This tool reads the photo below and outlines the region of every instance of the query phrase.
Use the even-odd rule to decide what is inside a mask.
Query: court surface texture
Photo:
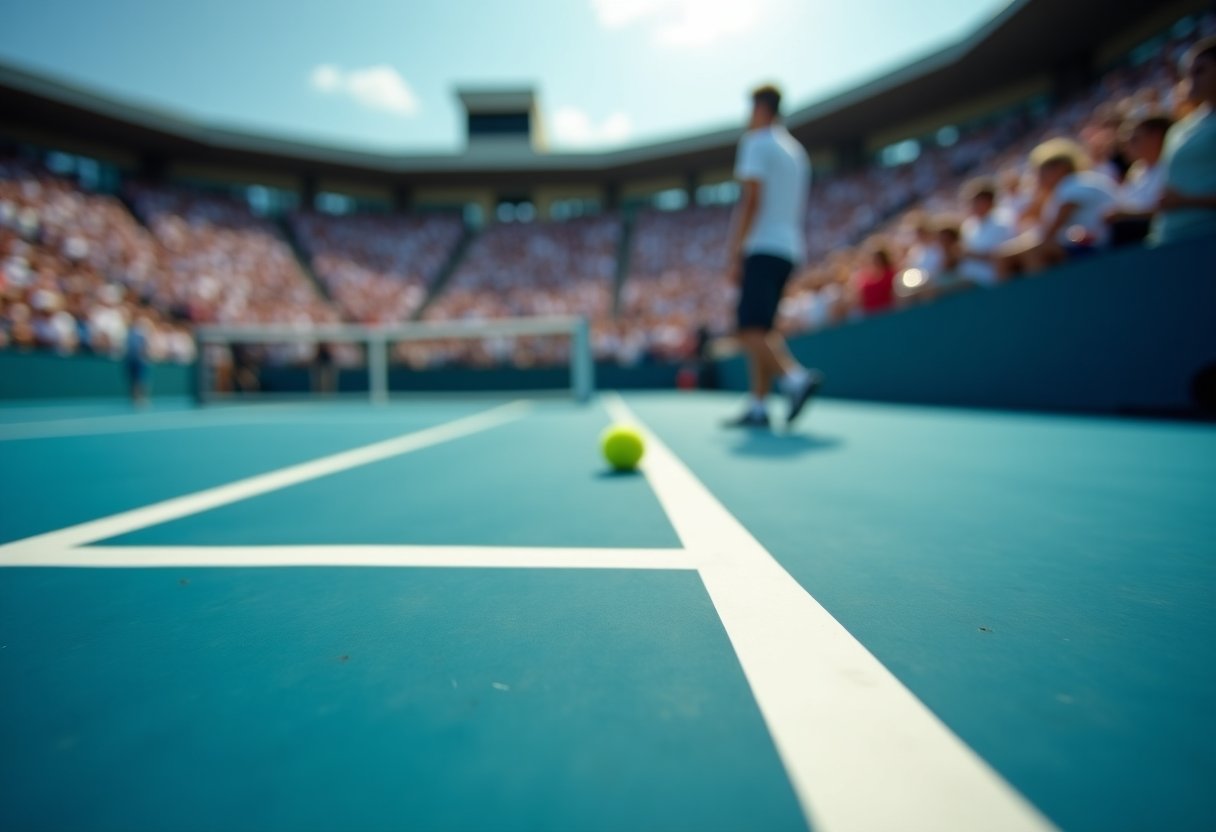
[[[603,394],[588,406],[555,399],[479,398],[211,407],[71,403],[0,407],[0,830],[817,830],[821,832],[1036,830],[1212,830],[1216,825],[1216,433],[1211,425],[821,401],[790,434],[733,433],[718,426],[739,404],[727,394]],[[598,456],[597,436],[610,421],[632,419],[650,433],[643,473],[612,475]]]

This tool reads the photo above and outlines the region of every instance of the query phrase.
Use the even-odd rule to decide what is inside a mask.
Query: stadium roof
[[[490,178],[504,182],[618,181],[730,166],[740,127],[670,141],[601,153],[544,153],[397,155],[350,150],[213,127],[166,110],[137,106],[38,74],[0,64],[0,135],[86,138],[93,144],[112,147],[138,157],[280,171],[284,173],[410,184],[483,184]],[[787,120],[792,132],[809,148],[837,148],[862,144],[869,138],[1006,89],[1038,83],[1046,89],[1056,80],[1091,70],[1100,56],[1114,46],[1126,49],[1182,16],[1205,5],[1201,0],[1154,4],[1138,0],[1014,0],[996,16],[964,40],[895,71],[790,114]]]

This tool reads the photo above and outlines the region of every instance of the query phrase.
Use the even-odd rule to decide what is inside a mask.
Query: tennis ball
[[[644,454],[644,444],[640,432],[634,427],[624,424],[615,424],[607,428],[601,436],[601,447],[604,457],[613,468],[619,471],[634,470]]]

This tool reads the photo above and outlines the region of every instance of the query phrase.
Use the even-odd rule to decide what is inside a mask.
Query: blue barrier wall
[[[1190,384],[1200,367],[1216,362],[1216,237],[1155,249],[1122,250],[1084,260],[991,290],[975,290],[791,340],[791,348],[801,362],[827,372],[826,396],[916,403],[1101,412],[1175,413],[1191,409]],[[722,383],[729,389],[747,389],[743,359],[735,358],[721,366]]]
[[[64,357],[49,353],[0,350],[0,400],[74,397],[120,397],[128,395],[128,382],[123,362],[100,356],[90,355]],[[173,364],[156,364],[152,371],[152,395],[193,396],[193,367]]]
[[[120,397],[129,393],[123,362],[92,355],[64,357],[47,352],[0,351],[0,400],[57,398]],[[390,371],[390,390],[396,392],[437,392],[569,389],[570,385],[568,368],[498,369],[449,369],[419,372],[396,368]],[[596,370],[597,385],[606,389],[673,389],[678,365],[645,365],[625,368],[614,364],[598,364]],[[307,367],[269,367],[260,369],[259,380],[264,393],[307,394],[313,383],[312,372]],[[194,367],[154,364],[152,395],[194,396]],[[342,393],[367,392],[368,384],[366,370],[341,370],[337,386]]]
[[[394,367],[389,372],[389,388],[391,392],[451,392],[567,389],[571,387],[569,369],[564,367],[523,369],[513,368],[466,369],[456,368],[420,371]],[[679,365],[667,364],[624,367],[611,363],[598,363],[596,367],[596,385],[603,389],[673,389]],[[258,373],[263,391],[279,393],[302,393],[310,390],[311,376],[308,368],[264,368]],[[344,370],[338,375],[338,390],[344,393],[368,391],[367,371],[360,369]]]

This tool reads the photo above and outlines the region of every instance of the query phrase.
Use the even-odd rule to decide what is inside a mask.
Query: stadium
[[[1014,0],[950,45],[800,106],[780,105],[782,122],[812,170],[791,258],[758,341],[749,340],[750,253],[736,288],[728,281],[755,184],[739,160],[756,127],[738,126],[580,152],[553,144],[541,88],[493,80],[456,87],[462,135],[457,153],[383,153],[220,126],[0,59],[0,829],[23,829],[1018,830],[1203,830],[1216,823],[1216,164],[1212,107],[1216,9],[1199,0]],[[600,442],[615,425],[642,442],[641,465],[603,458]],[[744,398],[764,422],[724,428]]]

